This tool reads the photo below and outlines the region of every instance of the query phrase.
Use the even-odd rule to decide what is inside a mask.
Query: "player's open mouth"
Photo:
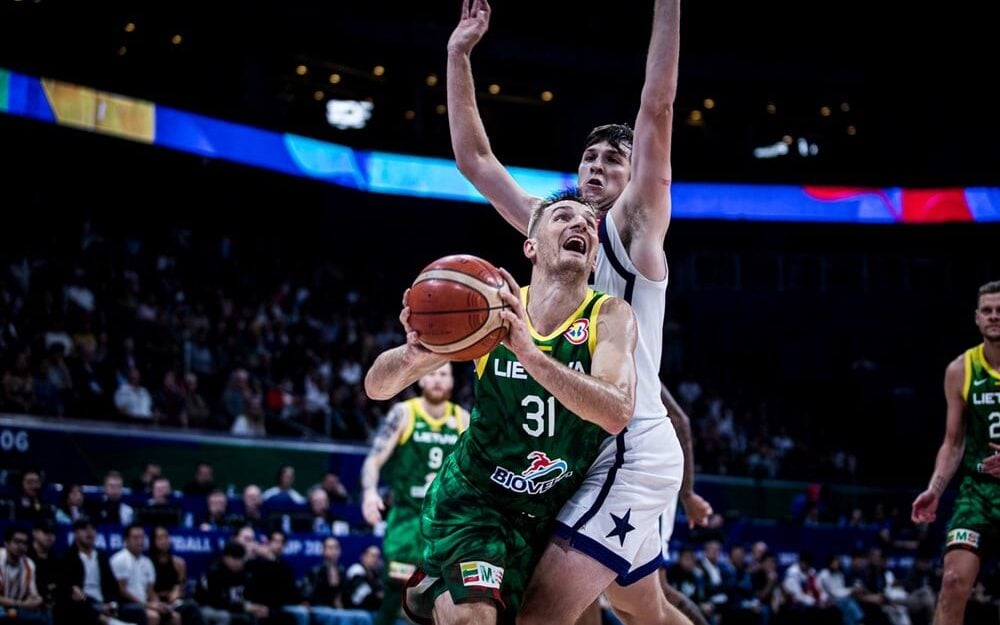
[[[587,242],[581,237],[575,235],[568,238],[563,245],[563,249],[564,249],[582,254],[586,254],[587,248]]]
[[[602,188],[604,187],[603,183],[599,180],[595,178],[596,179],[591,179],[586,182],[586,186],[589,186],[598,188]]]

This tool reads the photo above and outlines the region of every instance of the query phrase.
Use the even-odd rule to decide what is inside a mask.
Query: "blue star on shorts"
[[[610,538],[614,536],[618,537],[620,541],[620,546],[623,546],[627,533],[635,529],[629,522],[631,511],[629,508],[623,517],[619,517],[612,513],[610,515],[615,524],[615,528],[605,536]]]

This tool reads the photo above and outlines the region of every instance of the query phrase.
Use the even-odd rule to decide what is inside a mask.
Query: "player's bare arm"
[[[491,8],[486,0],[464,0],[460,21],[449,39],[447,69],[447,106],[451,139],[458,169],[493,205],[507,221],[523,234],[526,234],[531,213],[541,200],[525,192],[494,155],[478,109],[471,63],[471,53],[488,29]]]
[[[638,334],[633,312],[626,302],[618,298],[609,298],[602,306],[597,325],[597,341],[592,357],[590,375],[574,370],[548,356],[536,346],[527,327],[525,311],[518,297],[512,293],[502,293],[505,303],[511,308],[502,312],[510,327],[505,345],[514,352],[524,369],[565,407],[583,419],[594,423],[613,435],[621,432],[631,420],[634,411],[636,376],[634,352]],[[512,284],[513,291],[517,294],[516,284]],[[513,282],[505,272],[509,282]]]
[[[927,489],[918,496],[913,503],[911,517],[915,523],[928,523],[936,520],[936,510],[940,497],[957,470],[964,452],[965,442],[965,400],[963,396],[963,388],[966,382],[965,378],[964,355],[952,361],[946,369],[944,385],[947,405],[945,436],[936,458],[934,471]]]
[[[657,0],[654,7],[652,30],[639,111],[635,122],[633,146],[631,157],[631,177],[622,194],[611,210],[624,239],[631,242],[629,254],[634,264],[645,277],[652,280],[660,280],[666,277],[666,267],[663,261],[663,244],[671,218],[670,187],[672,175],[670,153],[675,100],[678,80],[680,0]]]
[[[392,455],[398,443],[409,416],[409,412],[404,403],[398,403],[393,405],[376,432],[371,448],[363,464],[361,472],[361,484],[363,496],[362,511],[364,517],[369,524],[374,525],[382,519],[385,508],[384,503],[378,494],[377,489],[381,469]]]
[[[679,498],[684,508],[689,527],[707,524],[708,518],[713,512],[711,505],[702,497],[694,492],[694,456],[690,420],[688,416],[672,395],[667,387],[661,383],[661,399],[666,407],[670,419],[682,448],[684,457],[684,469]]]
[[[420,344],[417,333],[410,328],[408,322],[409,308],[404,305],[399,317],[406,331],[406,343],[383,353],[378,356],[365,377],[365,390],[368,397],[374,400],[386,400],[390,399],[425,375],[447,362],[448,358],[429,351]]]

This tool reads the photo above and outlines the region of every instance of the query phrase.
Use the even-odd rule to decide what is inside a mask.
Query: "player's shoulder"
[[[387,420],[403,421],[413,413],[413,409],[411,404],[412,399],[397,402],[391,406],[387,414]]]
[[[960,375],[964,376],[966,368],[966,364],[969,357],[969,352],[972,350],[965,350],[953,358],[948,364],[946,368],[946,375]]]
[[[603,299],[600,303],[600,319],[610,320],[616,322],[627,322],[634,319],[634,313],[631,305],[624,299],[620,297],[607,294],[603,294]]]

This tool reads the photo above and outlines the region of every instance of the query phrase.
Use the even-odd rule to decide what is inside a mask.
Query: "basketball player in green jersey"
[[[609,433],[621,432],[634,410],[636,375],[634,356],[637,334],[633,312],[626,302],[591,290],[587,284],[598,246],[596,212],[575,193],[561,194],[535,209],[523,253],[532,263],[531,284],[522,291],[506,271],[501,270],[512,291],[501,295],[508,309],[501,312],[510,329],[504,343],[476,362],[477,388],[469,430],[463,435],[455,452],[445,461],[424,502],[421,530],[426,541],[423,570],[410,580],[410,597],[423,601],[406,605],[422,623],[432,614],[437,625],[461,623],[496,623],[502,606],[504,622],[513,622],[525,584],[548,542],[555,515],[580,484]],[[373,398],[391,397],[417,377],[439,365],[442,357],[421,348],[416,333],[408,330],[406,344],[381,354],[366,376],[366,389]],[[406,325],[408,309],[400,315]]]
[[[947,410],[945,437],[938,453],[929,487],[916,498],[912,507],[912,520],[917,523],[934,522],[940,497],[961,463],[964,473],[946,537],[943,579],[934,621],[935,625],[958,625],[963,623],[966,604],[980,569],[982,554],[987,550],[996,550],[1000,538],[1000,398],[1000,281],[992,281],[979,288],[975,320],[984,342],[966,351],[948,365],[945,375]]]
[[[385,467],[392,494],[392,504],[388,514],[382,548],[386,565],[383,571],[384,596],[381,608],[375,618],[375,625],[390,625],[396,622],[400,612],[403,585],[422,561],[423,543],[420,533],[420,513],[425,494],[445,459],[457,445],[460,435],[468,427],[469,415],[462,407],[450,401],[454,383],[451,363],[445,363],[418,380],[421,396],[394,404],[376,433],[372,447],[362,467],[361,480],[363,495],[362,511],[367,522],[374,526],[384,518],[385,505],[377,490],[381,470]]]

